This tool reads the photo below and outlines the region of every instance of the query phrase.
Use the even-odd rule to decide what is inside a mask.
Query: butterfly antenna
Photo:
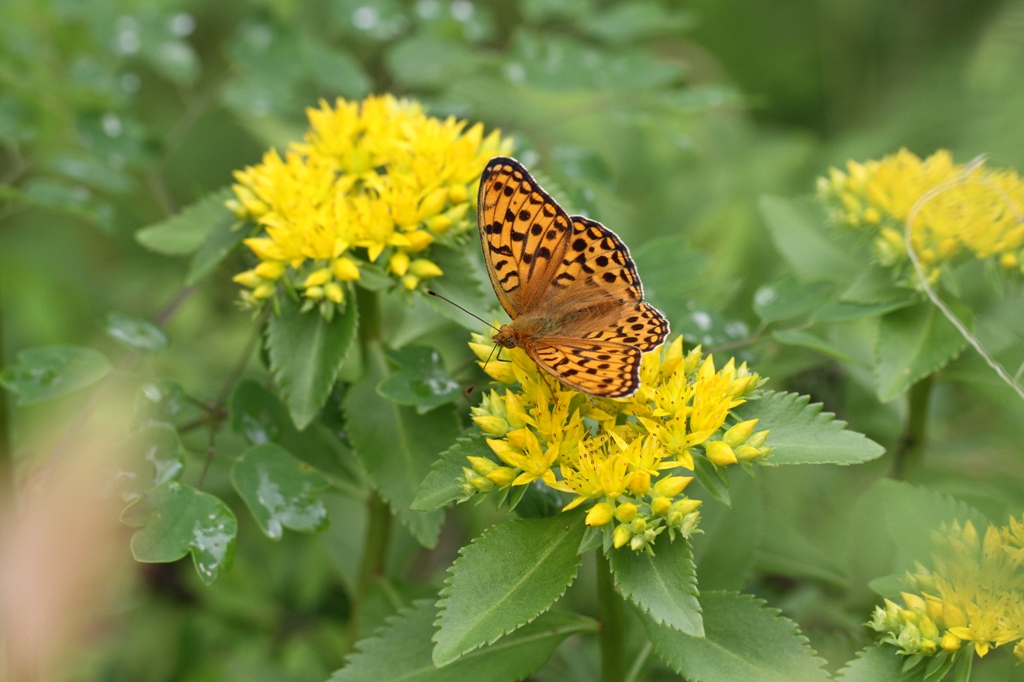
[[[480,370],[476,378],[471,385],[464,393],[468,397],[472,393],[480,379],[485,372],[485,368],[493,356],[494,356],[495,350],[499,350],[499,358],[501,345],[495,344]]]
[[[428,289],[427,292],[430,295],[445,301],[485,324],[489,326],[496,331],[500,331],[497,327],[475,314],[465,308],[433,290]]]

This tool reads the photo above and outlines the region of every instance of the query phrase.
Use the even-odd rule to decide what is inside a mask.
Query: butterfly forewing
[[[513,318],[527,310],[531,303],[539,300],[548,286],[556,263],[560,263],[570,228],[569,216],[537,184],[522,165],[511,159],[499,157],[490,162],[483,172],[478,199],[478,218],[482,247],[491,281],[504,309]]]
[[[598,222],[579,216],[571,216],[572,231],[567,242],[565,253],[553,275],[552,283],[554,287],[576,297],[615,298],[627,301],[641,301],[643,296],[642,286],[633,261],[626,246],[616,234]]]
[[[539,341],[533,346],[531,355],[538,364],[565,384],[586,393],[606,397],[621,397],[631,395],[639,388],[641,352],[638,348],[616,343],[565,338],[554,338]]]

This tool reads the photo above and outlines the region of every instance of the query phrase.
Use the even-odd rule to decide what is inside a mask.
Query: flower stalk
[[[601,653],[601,682],[623,682],[626,677],[625,642],[625,623],[624,602],[615,590],[613,574],[608,559],[601,550],[595,552],[597,559],[597,590],[599,619],[601,626],[599,637]]]
[[[904,479],[915,472],[920,463],[926,442],[927,417],[934,380],[934,375],[929,375],[913,385],[908,393],[908,410],[903,432],[895,456],[893,467],[893,478]]]

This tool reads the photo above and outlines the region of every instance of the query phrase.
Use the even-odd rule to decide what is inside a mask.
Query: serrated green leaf
[[[940,369],[960,354],[968,342],[932,302],[924,302],[917,305],[889,313],[881,318],[875,350],[876,365],[875,376],[879,399],[883,402],[888,402],[903,394],[914,383]],[[973,327],[973,315],[962,305],[950,304],[954,312],[968,327]]]
[[[28,405],[54,399],[89,386],[103,379],[112,369],[112,365],[103,354],[90,348],[72,346],[56,345],[28,349],[17,353],[17,362],[5,368],[0,375],[0,383],[8,390],[17,395],[19,405]]]
[[[224,204],[234,194],[230,188],[223,188],[208,194],[200,200],[186,207],[176,215],[162,222],[140,229],[135,235],[137,241],[147,249],[168,256],[188,255],[198,250],[218,225],[229,225],[234,221],[234,217]]]
[[[827,282],[816,282],[803,285],[793,278],[788,277],[774,283],[760,287],[754,294],[753,307],[756,314],[765,322],[770,322],[798,317],[808,313],[824,304],[833,290],[833,286]]]
[[[765,195],[760,197],[758,205],[762,217],[780,254],[784,257],[798,278],[805,282],[825,281],[844,282],[854,277],[863,267],[862,262],[843,250],[836,242],[834,236],[826,234],[824,216],[820,208],[810,203],[802,203],[776,196]]]
[[[190,285],[196,284],[214,272],[217,268],[236,247],[249,235],[249,230],[238,227],[232,217],[218,222],[207,236],[193,257],[186,275],[185,282]]]
[[[745,475],[736,477],[731,482],[730,497],[732,501],[731,509],[717,504],[705,504],[701,506],[700,532],[691,538],[693,553],[702,590],[738,590],[744,586],[754,566],[755,549],[760,545],[764,523],[760,489],[756,479]]]
[[[436,263],[443,272],[443,276],[428,282],[430,288],[473,313],[487,319],[489,313],[495,306],[497,301],[489,284],[484,285],[486,275],[478,271],[475,259],[470,257],[468,249],[479,249],[475,239],[457,249],[438,245],[434,246],[430,252],[430,260]],[[428,305],[441,315],[472,331],[478,331],[481,327],[479,321],[447,302],[427,294],[424,299]]]
[[[324,529],[329,521],[324,503],[314,494],[329,487],[328,481],[307,466],[302,464],[281,447],[271,443],[266,443],[248,448],[231,468],[231,479],[235,489],[245,502],[265,535],[274,540],[282,538],[284,528],[302,532],[316,532]]]
[[[331,391],[340,365],[344,359],[354,338],[357,324],[357,315],[355,303],[350,301],[342,314],[336,314],[329,323],[317,310],[300,313],[299,304],[288,297],[282,297],[280,315],[271,317],[267,327],[267,344],[270,360],[270,368],[294,423],[299,430],[303,429],[316,417]]]
[[[920,682],[923,678],[923,668],[908,675],[902,674],[902,669],[904,657],[900,655],[895,647],[887,644],[875,644],[859,652],[856,657],[837,673],[837,682]]]
[[[704,637],[704,631],[700,604],[698,600],[697,578],[690,543],[684,537],[671,541],[664,532],[655,544],[654,557],[645,552],[635,552],[627,547],[609,550],[608,557],[614,575],[616,585],[623,596],[630,599],[657,623],[695,637]]]
[[[885,452],[883,447],[867,438],[862,434],[845,429],[846,422],[836,419],[833,413],[822,412],[822,403],[809,404],[810,398],[792,393],[766,391],[760,400],[750,400],[733,411],[740,420],[759,419],[756,430],[771,429],[766,444],[773,449],[768,461],[773,464],[829,464],[848,465],[873,460]]]
[[[135,317],[116,311],[111,311],[107,316],[105,322],[105,329],[106,333],[127,348],[141,354],[147,354],[159,352],[167,348],[169,342],[167,336],[158,326],[147,320]]]
[[[229,401],[232,430],[242,436],[251,444],[278,443],[293,456],[303,462],[332,477],[349,480],[355,478],[346,462],[352,454],[325,425],[316,420],[302,431],[296,429],[284,405],[276,394],[255,380],[247,379],[237,385]]]
[[[436,668],[431,658],[433,623],[436,613],[432,602],[420,600],[391,620],[378,634],[357,644],[358,652],[348,657],[346,667],[334,673],[330,682],[456,682],[513,682],[524,679],[542,667],[562,640],[572,634],[597,631],[597,621],[576,614],[561,612],[549,612],[492,645],[473,651],[446,667]]]
[[[856,359],[823,339],[809,332],[801,330],[781,330],[772,333],[772,337],[777,341],[782,344],[808,348],[827,356],[847,363],[856,363]]]
[[[824,682],[830,678],[821,667],[825,661],[817,658],[794,622],[782,616],[777,609],[767,608],[762,601],[748,595],[726,592],[706,592],[702,597],[705,637],[700,639],[657,624],[648,616],[642,615],[645,628],[657,654],[674,670],[691,682],[720,682],[726,680],[748,680],[760,682]]]
[[[943,524],[958,520],[961,524],[970,520],[981,536],[989,522],[985,515],[967,504],[948,495],[904,482],[886,479],[875,484],[881,489],[882,509],[890,536],[905,553],[908,559],[927,562],[931,554],[932,547],[929,532]]]
[[[444,367],[440,353],[435,349],[417,346],[407,346],[398,350],[389,352],[388,356],[394,362],[399,365],[400,369],[391,373],[377,386],[378,393],[398,404],[415,407],[418,413],[423,414],[441,405],[452,402],[463,393],[458,382],[454,380]]]
[[[583,512],[578,510],[548,518],[515,520],[492,527],[460,551],[460,556],[451,567],[438,604],[437,632],[434,636],[433,662],[439,666],[447,665],[468,652],[495,641],[546,612],[575,579],[582,558],[576,551],[584,533]]]
[[[167,563],[177,561],[191,552],[199,578],[206,584],[212,584],[223,570],[230,568],[234,552],[238,522],[229,507],[219,498],[176,481],[172,481],[148,490],[139,501],[125,509],[121,518],[126,525],[141,529],[134,533],[131,542],[132,553],[137,561],[147,563]]]
[[[702,455],[694,454],[694,473],[701,486],[715,499],[727,506],[731,506],[731,502],[728,482],[728,469],[723,470],[725,480],[712,462]]]
[[[380,347],[372,346],[367,353],[365,376],[353,386],[345,397],[344,412],[351,441],[370,478],[394,512],[422,545],[432,548],[436,543],[443,517],[442,511],[423,512],[413,511],[410,507],[421,485],[439,454],[450,448],[460,432],[455,414],[448,410],[436,410],[423,416],[410,408],[397,405],[377,394],[376,388],[385,372],[385,362]]]
[[[416,511],[432,511],[462,497],[463,493],[457,481],[462,475],[462,469],[469,466],[467,456],[490,457],[492,451],[485,441],[484,435],[477,430],[458,437],[455,444],[442,453],[438,459],[432,464],[430,472],[423,481],[410,508]]]

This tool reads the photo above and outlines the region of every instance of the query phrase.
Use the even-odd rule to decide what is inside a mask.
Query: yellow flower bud
[[[311,287],[320,286],[332,280],[332,274],[330,268],[322,268],[315,271],[308,276],[303,283],[303,287]]]
[[[651,503],[651,508],[653,513],[663,516],[668,515],[671,510],[672,502],[670,498],[666,497],[656,497]]]
[[[408,270],[411,261],[409,256],[404,252],[396,252],[391,258],[389,262],[389,270],[398,277],[403,277]]]
[[[627,523],[633,520],[636,516],[637,512],[637,508],[635,504],[627,502],[619,505],[615,510],[615,517],[619,522]]]
[[[274,281],[280,278],[285,273],[285,264],[278,261],[264,261],[255,267],[253,271],[258,276],[264,279]]]
[[[753,419],[738,423],[727,430],[722,439],[731,447],[735,448],[745,442],[752,434],[755,427],[759,419]]]
[[[653,491],[655,496],[672,498],[680,494],[687,486],[692,481],[692,477],[674,476],[669,476],[661,479],[654,484]]]
[[[277,289],[273,284],[266,283],[257,287],[253,290],[252,295],[255,299],[260,300],[266,299],[272,297]]]
[[[943,650],[951,653],[957,651],[960,647],[960,639],[951,633],[948,632],[943,635],[940,641],[940,645]],[[1013,652],[1024,660],[1024,657],[1017,650],[1022,648],[1020,642]]]
[[[735,453],[731,447],[723,441],[714,441],[706,444],[705,448],[707,458],[715,464],[721,466],[725,466],[736,463],[738,461]]]
[[[425,259],[416,259],[411,262],[409,269],[412,274],[421,279],[433,278],[443,276],[443,271],[434,263]]]
[[[870,207],[864,210],[863,217],[864,222],[870,225],[877,225],[881,220],[881,214],[875,207]]]
[[[470,463],[474,471],[481,475],[485,476],[498,468],[498,464],[487,458],[475,456],[467,456],[467,459]]]
[[[968,622],[966,615],[960,608],[948,602],[943,602],[943,608],[942,617],[944,625],[948,628],[961,627],[966,627]]]
[[[496,416],[490,415],[477,415],[471,419],[481,428],[481,430],[489,435],[501,437],[508,433],[509,429],[509,425],[506,420]]]
[[[414,275],[410,274],[402,278],[401,282],[403,287],[409,291],[413,290],[419,285],[420,279]]]
[[[673,503],[670,511],[686,515],[694,511],[701,506],[702,502],[701,500],[689,498],[684,498]]]
[[[640,534],[646,531],[647,527],[646,520],[641,517],[635,517],[630,523],[630,530],[635,534]]]
[[[340,280],[345,281],[360,280],[360,272],[357,266],[351,259],[345,257],[341,257],[335,259],[332,263],[332,270],[335,277]]]
[[[261,285],[264,281],[255,273],[254,269],[237,274],[231,280],[249,288],[255,288]]]
[[[1017,256],[1012,253],[1005,253],[1000,256],[999,262],[1001,267],[1008,270],[1014,269],[1018,267],[1019,263]]]
[[[469,207],[469,203],[461,203],[454,206],[445,213],[448,218],[454,222],[457,222],[463,219],[468,211]]]
[[[938,629],[934,622],[926,615],[922,615],[917,623],[922,636],[927,639],[935,640],[938,639],[939,635]]]
[[[613,533],[613,546],[617,549],[622,547],[629,542],[632,537],[632,533],[628,525],[623,524],[616,527]]]
[[[236,199],[227,199],[224,204],[237,218],[244,219],[248,217],[248,213],[244,206]]]
[[[409,250],[415,252],[421,251],[431,245],[434,241],[434,237],[428,232],[424,230],[415,230],[406,235]]]
[[[446,215],[442,214],[443,215],[437,215],[427,220],[426,225],[430,231],[436,234],[441,234],[448,230],[453,224],[452,219]]]
[[[587,514],[585,522],[587,526],[602,526],[610,522],[613,517],[613,510],[610,504],[602,502],[594,505]]]
[[[305,289],[304,294],[307,298],[314,300],[320,300],[324,298],[324,289],[318,286],[308,287],[310,288]]]
[[[337,304],[344,302],[344,293],[342,287],[335,282],[328,282],[323,288],[324,296],[329,300]]]
[[[499,467],[487,474],[486,473],[486,478],[497,486],[502,487],[510,485],[516,477],[516,472],[512,468],[506,467]]]
[[[940,242],[939,247],[939,253],[942,258],[948,259],[955,255],[959,248],[959,243],[957,239],[951,237],[947,237]]]
[[[457,184],[449,186],[448,190],[448,200],[453,204],[459,204],[467,201],[468,197],[468,191],[466,186],[462,184]]]
[[[761,457],[763,453],[761,449],[748,445],[741,445],[733,450],[738,460],[742,462],[748,462],[753,461]]]
[[[636,535],[631,538],[630,543],[630,548],[634,551],[639,551],[649,544],[647,540],[643,535]]]
[[[637,495],[642,495],[646,494],[650,487],[650,474],[646,471],[634,471],[626,478],[626,484],[633,493]]]
[[[448,198],[448,188],[438,188],[427,195],[420,204],[420,214],[423,219],[436,215],[442,211]]]
[[[759,448],[763,446],[771,430],[764,430],[754,433],[747,441],[747,445],[752,447]]]
[[[979,547],[979,539],[978,534],[972,522],[969,520],[965,522],[961,536],[964,543],[967,547],[973,551],[977,551]]]
[[[935,640],[926,638],[921,640],[920,645],[920,651],[925,655],[931,655],[935,653],[937,646]]]

